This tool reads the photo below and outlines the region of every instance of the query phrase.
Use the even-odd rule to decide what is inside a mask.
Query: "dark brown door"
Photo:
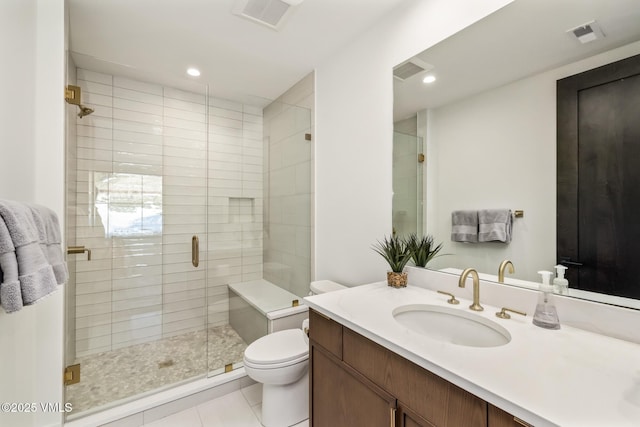
[[[638,273],[635,269],[640,251],[640,55],[558,81],[558,196],[557,251],[558,261],[569,267],[567,276],[570,287],[631,298],[640,298],[640,283]]]

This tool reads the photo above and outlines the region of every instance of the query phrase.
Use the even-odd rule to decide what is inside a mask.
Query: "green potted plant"
[[[433,236],[429,235],[418,237],[416,233],[411,233],[406,239],[405,241],[411,255],[411,257],[415,265],[419,267],[425,267],[438,253],[442,248],[442,243],[435,245],[434,243]]]
[[[392,270],[387,272],[387,281],[388,285],[397,288],[406,287],[407,283],[407,273],[403,272],[404,267],[411,258],[411,253],[408,248],[406,242],[398,237],[396,234],[388,238],[385,236],[383,241],[373,245],[373,249],[385,259]]]

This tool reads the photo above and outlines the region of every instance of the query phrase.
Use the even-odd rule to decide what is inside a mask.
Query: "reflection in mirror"
[[[501,260],[510,259],[515,267],[515,274],[504,277],[507,284],[530,286],[539,282],[536,271],[554,269],[556,258],[556,81],[640,53],[640,28],[636,24],[640,18],[640,1],[624,0],[612,4],[595,0],[544,2],[533,0],[516,0],[504,8],[412,58],[426,70],[413,76],[394,80],[394,124],[418,116],[417,134],[424,136],[424,232],[445,243],[442,252],[453,255],[435,259],[429,267],[457,272],[467,267],[475,267],[485,279],[496,281]],[[472,244],[451,242],[451,212],[458,210],[494,209],[524,210],[524,217],[513,220],[513,240],[508,244],[493,242]],[[596,19],[606,36],[584,44],[566,31]],[[610,303],[638,307],[637,301],[619,298]],[[427,72],[438,79],[429,85],[422,83]],[[602,300],[601,295],[592,293],[578,296]],[[524,31],[532,21],[537,23],[535,31]]]
[[[417,117],[413,117],[398,123],[394,125],[393,146],[393,196],[392,213],[393,233],[401,237],[406,237],[413,233],[421,237],[423,228],[423,190],[422,157],[422,138],[417,135]]]

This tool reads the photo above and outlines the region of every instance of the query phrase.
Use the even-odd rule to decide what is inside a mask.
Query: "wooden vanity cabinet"
[[[490,404],[488,404],[488,421],[490,427],[533,427],[532,425],[512,415],[505,411]]]
[[[314,427],[356,426],[379,427],[389,427],[395,417],[396,407],[396,399],[352,369],[344,365],[337,359],[319,347],[312,347],[311,359],[313,360],[311,374],[314,379],[313,394],[313,406],[310,418]]]
[[[311,309],[309,313],[310,323],[309,333],[310,341],[310,423],[312,427],[365,427],[376,426],[407,427],[496,427],[517,426],[512,415],[488,404],[483,400],[317,312]]]
[[[415,412],[410,409],[399,402],[397,410],[397,427],[434,427],[436,426],[425,419]]]
[[[372,427],[389,427],[396,419],[396,399],[352,368],[343,363],[340,356],[342,352],[342,326],[335,322],[311,311],[310,316],[310,324],[315,325],[309,330],[310,342],[310,376],[313,382],[310,395],[310,423],[316,427],[363,426]]]
[[[409,409],[435,426],[467,426],[487,427],[486,402],[411,362],[347,328],[343,328],[343,362],[352,367],[393,395]]]

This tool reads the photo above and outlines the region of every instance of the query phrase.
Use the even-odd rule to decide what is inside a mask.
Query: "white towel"
[[[467,242],[474,243],[478,241],[478,211],[454,211],[452,214],[452,225],[451,240],[455,242]]]
[[[512,212],[508,209],[487,209],[478,211],[479,226],[478,241],[481,242],[497,241],[509,244],[512,237]]]
[[[46,207],[38,205],[29,205],[38,231],[41,248],[48,262],[52,267],[55,275],[57,284],[60,285],[65,283],[68,277],[68,272],[61,246],[61,235],[59,222],[56,214],[50,209]]]
[[[24,204],[0,199],[0,213],[15,249],[16,258],[18,266],[18,277],[23,305],[31,305],[57,289],[57,281],[52,267],[47,260],[40,245],[39,234],[30,208]],[[2,302],[4,309],[9,312],[18,310],[22,307],[10,306],[8,311],[5,306],[5,302],[3,297]]]

